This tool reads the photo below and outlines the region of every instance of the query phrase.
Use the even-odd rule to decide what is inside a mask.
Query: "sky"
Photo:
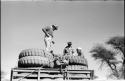
[[[116,36],[123,36],[124,34],[124,2],[122,1],[111,1],[107,2],[101,1],[88,1],[90,2],[84,1],[82,2],[78,1],[74,2],[66,1],[68,2],[63,1],[57,2],[46,2],[32,1],[28,2],[20,1],[15,2],[9,1],[7,2],[2,2],[1,7],[1,70],[5,71],[7,73],[6,78],[10,78],[10,74],[11,68],[17,67],[19,53],[24,49],[31,48],[39,48],[44,49],[44,42],[43,40],[44,34],[41,29],[46,26],[50,26],[50,25],[54,24],[59,26],[59,30],[54,32],[54,39],[55,43],[54,48],[54,53],[58,54],[62,54],[63,50],[66,45],[67,42],[70,41],[73,43],[73,48],[76,49],[77,47],[81,47],[83,51],[85,58],[87,58],[89,66],[89,69],[94,70],[96,75],[101,79],[106,79],[106,68],[101,69],[103,70],[98,69],[99,65],[99,63],[92,58],[90,53],[89,52],[93,47],[94,46],[99,43],[103,44],[105,42],[111,37]]]

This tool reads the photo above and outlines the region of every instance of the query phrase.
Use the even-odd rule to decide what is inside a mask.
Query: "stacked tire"
[[[63,57],[65,59],[69,61],[69,65],[67,67],[68,70],[87,70],[88,68],[88,64],[86,58],[85,58],[81,56],[67,55]]]
[[[49,68],[53,68],[54,67],[53,56],[52,54],[42,49],[24,49],[26,50],[22,50],[19,55],[18,66],[20,68],[25,68],[38,67]]]

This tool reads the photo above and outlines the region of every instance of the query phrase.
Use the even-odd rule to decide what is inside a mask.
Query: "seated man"
[[[77,56],[82,56],[84,59],[83,51],[82,53],[82,48],[78,47],[76,50],[77,54]]]
[[[63,55],[71,55],[75,52],[74,51],[72,48],[72,42],[68,42],[66,47],[65,47],[63,51]]]
[[[69,64],[68,61],[69,60],[66,60],[61,57],[57,56],[56,58],[56,55],[54,61],[55,67],[59,67],[61,68],[59,69],[64,68]]]
[[[67,42],[67,46],[64,48],[63,52],[63,56],[68,55],[73,55],[74,51],[72,48],[72,42]],[[62,58],[63,66],[65,66],[66,67],[69,63],[69,59]]]

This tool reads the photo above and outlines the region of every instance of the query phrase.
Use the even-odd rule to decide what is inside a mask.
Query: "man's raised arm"
[[[49,37],[48,32],[47,34],[46,28],[42,28],[42,30],[45,34],[48,38]]]

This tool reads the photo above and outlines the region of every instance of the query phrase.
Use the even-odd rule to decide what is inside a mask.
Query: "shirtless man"
[[[71,55],[75,52],[74,51],[72,48],[72,42],[68,42],[66,47],[65,47],[63,51],[63,55]]]
[[[47,26],[43,28],[42,29],[42,30],[45,34],[44,38],[45,46],[46,51],[53,52],[52,48],[52,44],[56,43],[53,41],[53,36],[54,38],[53,33],[55,30],[58,30],[58,26],[53,25],[51,26]]]

